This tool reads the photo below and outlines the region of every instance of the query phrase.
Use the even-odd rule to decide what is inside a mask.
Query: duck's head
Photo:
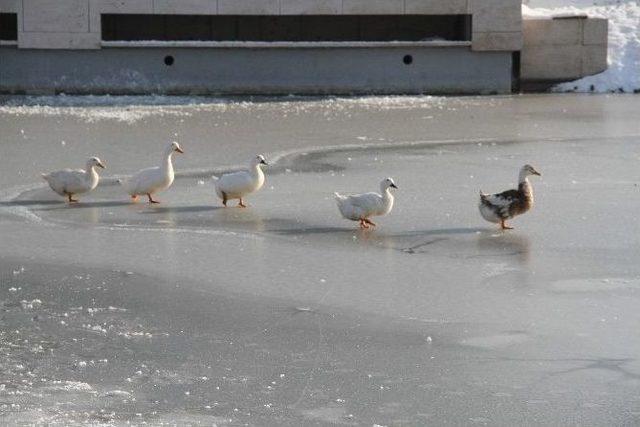
[[[264,156],[262,155],[257,155],[252,161],[252,165],[268,165]]]
[[[88,159],[87,164],[90,167],[99,167],[103,169],[105,169],[105,165],[102,162],[98,157],[92,157]]]
[[[523,166],[521,170],[521,175],[527,176],[532,175],[541,176],[541,174],[532,166],[528,164],[527,164]]]
[[[184,152],[181,148],[178,142],[174,141],[172,142],[171,142],[167,148],[167,152],[170,153],[177,152],[183,154]]]
[[[389,177],[383,180],[380,185],[382,190],[382,191],[386,191],[389,187],[390,188],[398,189],[393,179]]]
[[[171,143],[172,151],[177,152],[183,154],[184,152],[181,148],[178,142],[174,141]]]

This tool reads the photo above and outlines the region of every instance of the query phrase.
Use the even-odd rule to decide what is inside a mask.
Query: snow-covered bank
[[[568,14],[585,14],[591,17],[600,17],[609,19],[608,59],[609,68],[604,72],[594,76],[589,76],[573,82],[564,83],[556,86],[554,91],[565,92],[573,91],[582,92],[613,92],[636,93],[640,92],[640,1],[608,0],[530,0],[523,3],[523,16],[541,17]]]

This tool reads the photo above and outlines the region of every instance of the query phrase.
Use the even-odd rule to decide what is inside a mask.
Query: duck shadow
[[[477,241],[477,246],[479,253],[476,257],[507,256],[512,256],[524,263],[529,261],[531,249],[531,243],[528,236],[511,232],[497,231],[487,231],[480,234]]]
[[[11,201],[0,202],[0,206],[7,207],[13,207],[18,206],[23,207],[38,206],[61,205],[68,204],[64,201],[60,200],[15,200]]]
[[[439,229],[421,230],[408,232],[398,233],[393,236],[398,239],[415,238],[419,238],[422,240],[408,246],[402,246],[398,249],[405,254],[416,254],[424,252],[426,247],[442,242],[450,241],[454,236],[463,235],[474,235],[480,233],[486,229],[478,228],[462,228],[449,228]]]
[[[370,229],[361,229],[357,227],[319,227],[311,226],[307,227],[298,225],[298,227],[287,229],[270,229],[269,232],[280,235],[287,236],[304,236],[332,234],[347,234],[352,235],[356,233],[388,240],[401,240],[409,238],[416,238],[432,236],[445,236],[438,239],[432,239],[426,242],[407,248],[401,248],[404,251],[433,243],[433,240],[441,241],[448,240],[447,235],[452,235],[475,234],[485,230],[478,228],[459,228],[439,229],[423,230],[407,232],[391,233],[386,233],[383,229],[377,230],[375,227]]]
[[[154,215],[172,213],[192,213],[213,211],[217,211],[224,208],[223,207],[207,205],[191,206],[167,206],[147,205],[145,210],[139,213],[149,215]]]
[[[66,202],[57,203],[52,207],[46,207],[36,210],[41,211],[54,211],[66,209],[71,209],[75,210],[82,209],[91,209],[110,208],[115,207],[126,206],[131,205],[131,202],[125,201],[106,201],[84,202],[80,201],[80,202],[70,204]]]
[[[285,236],[299,236],[322,235],[329,233],[347,233],[351,234],[360,230],[356,228],[340,227],[312,227],[302,227],[287,229],[272,229],[268,230],[269,232],[280,235]]]
[[[454,235],[477,234],[488,230],[484,228],[472,227],[461,227],[457,228],[446,228],[440,229],[418,230],[407,232],[397,233],[393,236],[402,237],[420,237],[442,235]]]

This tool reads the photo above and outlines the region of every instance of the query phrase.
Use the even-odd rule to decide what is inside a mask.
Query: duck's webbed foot
[[[154,204],[159,204],[160,202],[156,200],[153,199],[150,193],[147,194],[147,195],[149,203]]]
[[[360,228],[363,229],[368,229],[369,227],[365,219],[360,219],[359,222]]]
[[[225,192],[221,192],[222,196],[223,196],[222,198],[222,202],[224,207],[227,207],[227,200],[228,202],[227,194]]]
[[[246,208],[247,207],[243,202],[242,198],[239,198],[239,200],[238,207],[242,208]]]
[[[76,203],[80,200],[77,199],[74,199],[72,194],[68,193],[67,195],[68,199],[68,202],[71,203]]]
[[[376,224],[367,218],[364,218],[364,221],[365,223],[375,227],[376,225]]]

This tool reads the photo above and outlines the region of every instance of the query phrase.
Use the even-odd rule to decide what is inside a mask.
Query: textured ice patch
[[[39,299],[34,299],[30,301],[23,300],[20,302],[21,306],[24,310],[30,310],[37,309],[42,305],[42,301]]]
[[[105,397],[130,397],[132,393],[122,390],[111,390],[106,392],[102,395]]]
[[[495,277],[503,275],[513,271],[517,271],[517,268],[512,267],[506,263],[486,263],[482,268],[482,276],[488,278]]]
[[[473,337],[462,340],[460,344],[467,346],[476,347],[486,349],[499,349],[508,347],[516,344],[523,343],[531,338],[526,334],[521,332],[512,332],[510,333],[506,333],[487,336]]]
[[[302,411],[302,415],[306,418],[311,420],[337,425],[357,425],[353,420],[353,416],[347,413],[347,412],[343,407],[335,406],[325,406],[323,407],[313,408]]]
[[[76,381],[52,381],[48,389],[57,391],[78,392],[93,392],[93,388],[88,384],[84,382]]]
[[[0,114],[23,116],[69,117],[82,120],[89,123],[108,120],[131,124],[150,117],[189,117],[198,112],[219,113],[235,110],[250,110],[257,113],[276,111],[285,117],[290,114],[297,115],[312,111],[324,113],[326,117],[339,115],[352,110],[373,110],[377,111],[413,109],[430,110],[455,110],[468,107],[479,100],[472,98],[461,100],[424,95],[416,96],[373,96],[351,97],[307,97],[293,96],[285,98],[263,99],[259,103],[252,99],[246,100],[196,96],[92,96],[59,96],[17,96],[9,98],[0,105]]]
[[[553,283],[552,288],[561,292],[604,292],[623,289],[636,288],[640,288],[640,278],[586,278],[582,279],[572,279],[560,280]]]

